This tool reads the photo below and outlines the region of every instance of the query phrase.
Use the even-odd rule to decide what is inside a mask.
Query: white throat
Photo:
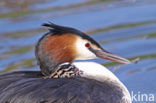
[[[93,62],[76,62],[72,63],[80,70],[83,71],[83,75],[80,76],[85,77],[92,79],[95,79],[99,81],[104,81],[110,79],[108,80],[115,81],[119,81],[119,79],[110,71],[105,67],[97,63]]]
[[[131,103],[130,95],[127,89],[121,81],[110,71],[105,67],[97,63],[93,62],[75,62],[73,63],[79,70],[83,71],[83,74],[80,76],[85,77],[90,79],[94,79],[101,82],[114,83],[112,84],[116,85],[121,88],[125,96],[124,95],[123,99],[130,102],[125,102],[127,103]]]

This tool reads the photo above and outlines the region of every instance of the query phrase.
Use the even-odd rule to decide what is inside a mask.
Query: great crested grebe
[[[84,33],[80,31],[73,28],[61,26],[51,23],[49,24],[43,24],[43,26],[49,27],[49,32],[42,37],[37,43],[35,52],[38,63],[40,67],[41,71],[18,71],[2,74],[0,76],[0,103],[131,103],[130,95],[127,89],[113,73],[103,66],[99,64],[92,62],[77,62],[73,63],[74,60],[81,60],[97,58],[97,57],[114,61],[121,63],[129,64],[132,63],[128,60],[113,54],[105,50],[94,40],[90,37]]]

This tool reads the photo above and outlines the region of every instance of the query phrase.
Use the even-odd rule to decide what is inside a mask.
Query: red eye
[[[91,44],[87,43],[86,42],[85,47],[89,48],[91,46],[89,45]]]

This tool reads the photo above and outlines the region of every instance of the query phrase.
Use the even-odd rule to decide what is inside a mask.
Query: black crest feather
[[[52,33],[57,34],[70,33],[74,33],[75,34],[80,33],[80,31],[70,27],[68,27],[57,25],[53,23],[49,22],[50,23],[46,23],[42,24],[42,26],[49,27],[50,32],[54,32]]]
[[[84,39],[85,39],[96,45],[100,48],[102,49],[100,45],[93,39],[86,34],[82,32],[79,30],[69,27],[57,25],[53,23],[49,22],[50,23],[45,23],[41,25],[43,26],[51,28],[49,29],[50,33],[52,33],[54,35],[60,35],[66,33],[70,33],[74,35],[77,35],[83,38]]]

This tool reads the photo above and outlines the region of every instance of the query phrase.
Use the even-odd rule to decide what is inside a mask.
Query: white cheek
[[[76,46],[77,56],[76,60],[81,60],[92,59],[96,58],[96,55],[94,54],[90,51],[89,51],[87,47],[85,47],[85,44],[88,42],[80,38],[78,38],[76,42]]]

